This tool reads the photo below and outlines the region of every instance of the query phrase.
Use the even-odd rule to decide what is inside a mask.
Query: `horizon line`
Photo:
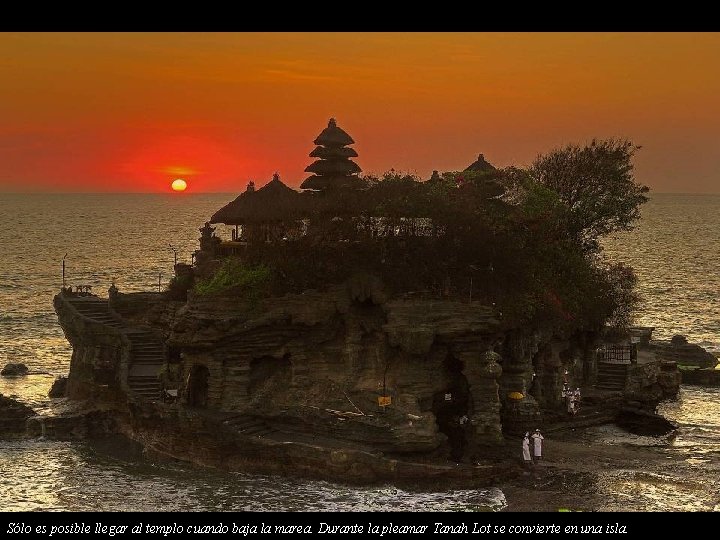
[[[214,191],[192,192],[154,191],[0,191],[0,194],[7,195],[170,195],[178,197],[197,195],[232,194],[241,193],[244,191]],[[720,195],[720,191],[716,192],[690,192],[658,191],[656,192],[651,190],[648,194],[651,198],[654,195]]]

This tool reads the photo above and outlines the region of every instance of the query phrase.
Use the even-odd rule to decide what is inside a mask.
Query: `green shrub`
[[[270,269],[263,264],[253,266],[245,264],[237,258],[229,258],[224,260],[220,267],[211,277],[197,281],[195,288],[195,292],[202,295],[223,294],[231,293],[242,296],[251,302],[255,302],[261,297],[267,295],[271,274]]]

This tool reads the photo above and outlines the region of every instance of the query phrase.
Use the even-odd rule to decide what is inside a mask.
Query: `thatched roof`
[[[476,161],[466,168],[465,171],[491,172],[497,170],[493,165],[486,161],[483,154],[479,154],[477,161]]]
[[[336,125],[336,120],[332,117],[328,123],[328,127],[323,130],[318,137],[314,140],[314,144],[322,146],[337,147],[353,144],[354,140],[343,130]]]
[[[301,189],[305,189],[323,191],[344,188],[361,188],[365,186],[365,184],[363,180],[356,176],[348,175],[332,175],[322,176],[314,175],[307,178],[301,185]]]
[[[279,179],[279,175],[275,174],[270,182],[258,190],[249,189],[215,213],[210,220],[211,223],[223,223],[229,225],[241,225],[249,223],[276,221],[284,221],[301,218],[303,201],[301,194],[286,185]]]
[[[306,167],[305,172],[312,172],[321,175],[349,175],[361,172],[361,168],[355,163],[347,159],[332,159],[330,160],[318,160]]]
[[[324,159],[339,158],[347,158],[358,157],[357,153],[354,149],[346,147],[326,147],[318,146],[308,155],[311,157],[315,157]]]

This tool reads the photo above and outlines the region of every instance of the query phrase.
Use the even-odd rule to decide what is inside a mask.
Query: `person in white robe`
[[[530,444],[529,432],[526,432],[522,442],[522,453],[523,457],[524,465],[528,466],[531,463]]]
[[[544,438],[541,433],[539,429],[536,429],[532,436],[533,442],[533,449],[534,459],[538,460],[542,459],[542,447]]]

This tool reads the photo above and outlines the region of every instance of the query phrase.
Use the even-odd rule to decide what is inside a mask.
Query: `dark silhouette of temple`
[[[317,146],[308,156],[318,158],[304,170],[315,174],[306,179],[301,185],[301,189],[323,191],[346,187],[354,187],[362,183],[357,175],[362,169],[354,162],[350,158],[358,156],[357,152],[347,146],[354,144],[354,140],[343,130],[338,127],[335,119],[331,118],[327,126],[314,141]]]
[[[464,172],[474,171],[475,172],[492,172],[497,171],[497,168],[491,164],[485,159],[484,154],[480,153],[478,159],[466,168]]]

